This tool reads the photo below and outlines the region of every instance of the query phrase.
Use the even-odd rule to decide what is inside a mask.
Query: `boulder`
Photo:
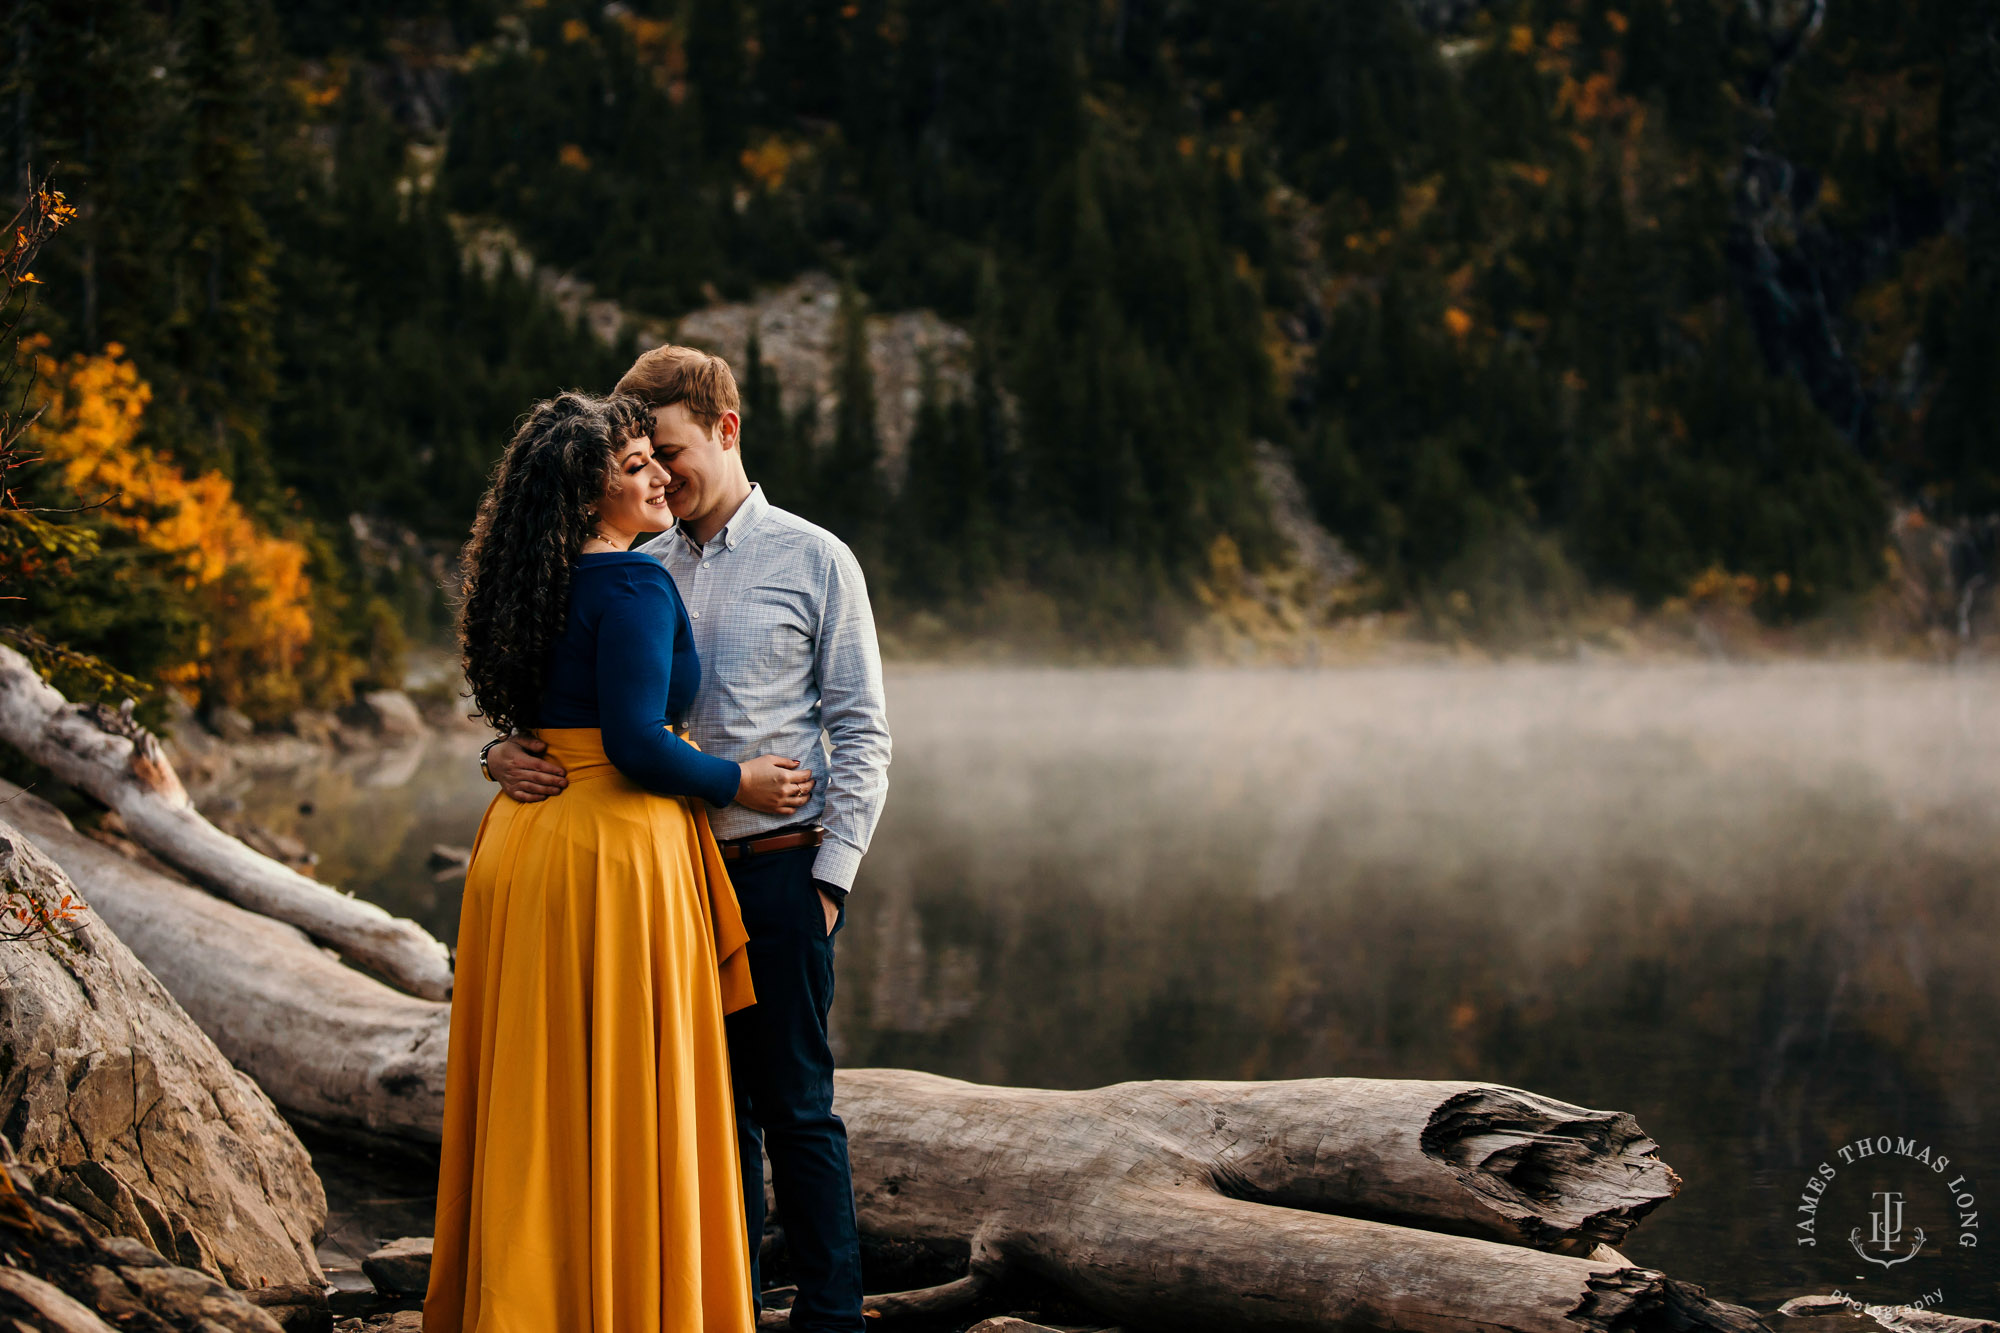
[[[293,735],[306,742],[320,746],[332,746],[340,729],[340,722],[332,713],[313,709],[298,709],[287,719],[287,727]]]
[[[16,1333],[107,1333],[111,1330],[173,1330],[177,1333],[322,1333],[332,1326],[325,1300],[316,1287],[290,1288],[290,1302],[262,1305],[218,1281],[212,1274],[172,1263],[147,1244],[123,1235],[104,1236],[84,1213],[38,1191],[31,1174],[17,1163],[0,1162],[0,1321]],[[254,1294],[268,1299],[270,1289]],[[0,1159],[9,1154],[0,1144]]]
[[[427,860],[428,867],[434,870],[456,867],[462,869],[468,865],[471,858],[471,848],[440,843],[433,845]]]
[[[378,1291],[385,1296],[422,1296],[427,1292],[432,1258],[433,1239],[429,1237],[404,1237],[370,1253],[363,1261],[362,1270]]]
[[[399,690],[385,689],[365,693],[346,711],[347,721],[374,733],[382,741],[393,744],[417,740],[427,735],[428,729],[417,707],[407,694]]]
[[[180,1265],[200,1269],[237,1287],[321,1285],[313,1244],[325,1226],[326,1200],[307,1153],[263,1091],[230,1064],[152,975],[96,915],[85,908],[72,935],[7,943],[5,983],[0,985],[0,1130],[17,1145],[20,1163],[42,1193],[63,1201],[101,1235],[125,1237]],[[63,872],[11,825],[0,821],[0,893],[52,902],[77,892]]]
[[[237,744],[248,742],[255,738],[255,726],[251,719],[238,710],[225,706],[218,706],[209,712],[208,723],[211,730],[226,743]]]
[[[422,1316],[420,1311],[397,1311],[367,1316],[360,1316],[342,1320],[334,1324],[334,1333],[422,1333]]]

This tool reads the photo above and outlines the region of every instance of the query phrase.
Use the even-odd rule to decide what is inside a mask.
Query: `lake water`
[[[990,1082],[1073,1088],[1150,1077],[1293,1078],[1336,1075],[1489,1079],[1636,1115],[1687,1184],[1627,1239],[1627,1255],[1757,1308],[1834,1287],[1891,1302],[1942,1289],[1946,1311],[2000,1317],[2000,1240],[1963,1221],[2000,1197],[2000,672],[1887,664],[1446,666],[1310,671],[900,669],[891,672],[892,796],[842,932],[835,1033],[845,1063],[904,1065]],[[245,794],[246,814],[301,835],[324,855],[320,875],[455,937],[458,883],[425,867],[432,843],[469,843],[491,789],[477,779],[474,738],[456,737],[396,764],[267,777]],[[1896,1257],[1923,1228],[1924,1248],[1893,1268],[1860,1257],[1881,1192],[1906,1195]],[[1840,1145],[1887,1135],[1953,1161],[1941,1176],[1899,1157],[1843,1160]],[[1801,1245],[1799,1198],[1822,1161],[1835,1168],[1812,1248]]]

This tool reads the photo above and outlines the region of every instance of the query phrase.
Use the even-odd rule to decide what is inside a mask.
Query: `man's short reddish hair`
[[[684,403],[690,416],[705,430],[712,430],[724,411],[740,411],[740,398],[736,381],[727,363],[718,356],[690,347],[668,344],[644,352],[618,382],[613,392],[638,397],[651,409]]]

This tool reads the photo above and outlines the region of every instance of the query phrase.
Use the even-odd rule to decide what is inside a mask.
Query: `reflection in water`
[[[1884,1300],[1944,1286],[1947,1310],[2000,1315],[1996,1264],[1963,1247],[1941,1196],[1909,1199],[1909,1220],[1939,1239],[1918,1261],[1858,1278],[1843,1239],[1871,1206],[1857,1194],[1812,1250],[1796,1245],[1794,1196],[1834,1145],[1877,1132],[1929,1140],[2000,1198],[2000,1143],[1987,1118],[2000,1086],[1994,885],[2000,865],[2000,675],[1887,665],[1401,668],[1322,672],[905,670],[891,676],[892,798],[843,933],[837,1032],[846,1063],[907,1065],[986,1081],[1076,1087],[1142,1077],[1475,1076],[1636,1113],[1688,1184],[1628,1242],[1630,1255],[1759,1306],[1838,1286]],[[453,934],[457,883],[436,884],[423,863],[432,842],[468,843],[487,795],[463,746],[436,747],[407,787],[372,790],[332,775],[261,789],[252,816],[297,831],[323,853],[322,874]],[[282,819],[306,797],[318,813]]]

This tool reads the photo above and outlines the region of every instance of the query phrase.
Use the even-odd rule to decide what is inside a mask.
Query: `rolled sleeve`
[[[879,648],[862,569],[845,545],[836,548],[826,570],[816,648],[822,724],[830,749],[826,799],[821,821],[828,832],[815,860],[814,877],[850,890],[886,802],[891,749]]]

